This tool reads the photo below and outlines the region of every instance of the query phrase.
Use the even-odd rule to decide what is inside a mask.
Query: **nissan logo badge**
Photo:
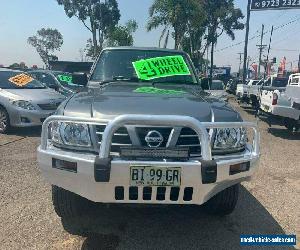
[[[164,139],[160,132],[159,132],[155,130],[151,131],[149,131],[145,138],[145,140],[148,146],[152,148],[157,148],[163,143]]]

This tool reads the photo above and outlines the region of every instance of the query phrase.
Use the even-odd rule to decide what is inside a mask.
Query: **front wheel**
[[[7,112],[4,108],[0,106],[0,134],[3,133],[3,134],[7,132],[9,130],[10,126],[9,116]]]
[[[71,218],[78,217],[86,213],[92,207],[93,203],[90,201],[76,194],[59,187],[53,185],[52,188],[52,199],[54,208],[57,215],[63,219],[67,218]]]
[[[236,184],[236,185],[230,187],[224,190],[217,194],[205,203],[203,206],[204,209],[207,213],[215,215],[220,215],[222,216],[227,215],[233,212],[236,206],[238,199],[239,190],[240,184]]]

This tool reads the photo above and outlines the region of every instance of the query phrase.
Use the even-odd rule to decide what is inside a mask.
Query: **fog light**
[[[70,162],[66,161],[53,158],[52,161],[52,167],[58,169],[67,171],[77,173],[77,163],[75,162]]]
[[[29,119],[25,117],[21,117],[21,122],[24,123],[30,123],[30,120]]]
[[[242,163],[233,165],[230,166],[230,175],[238,174],[239,173],[249,171],[250,167],[250,162],[244,162],[246,163]]]

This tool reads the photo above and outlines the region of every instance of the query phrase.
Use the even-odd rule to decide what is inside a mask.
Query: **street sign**
[[[251,10],[253,11],[260,10],[264,10],[289,9],[299,9],[300,7],[300,0],[252,0],[251,5]]]

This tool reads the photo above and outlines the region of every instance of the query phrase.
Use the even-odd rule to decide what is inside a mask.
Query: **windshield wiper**
[[[151,83],[151,81],[139,79],[138,77],[133,77],[127,78],[123,76],[116,76],[112,77],[112,79],[101,81],[99,83],[100,85],[104,85],[106,86],[108,84],[118,82],[124,81],[125,82],[147,82]]]

